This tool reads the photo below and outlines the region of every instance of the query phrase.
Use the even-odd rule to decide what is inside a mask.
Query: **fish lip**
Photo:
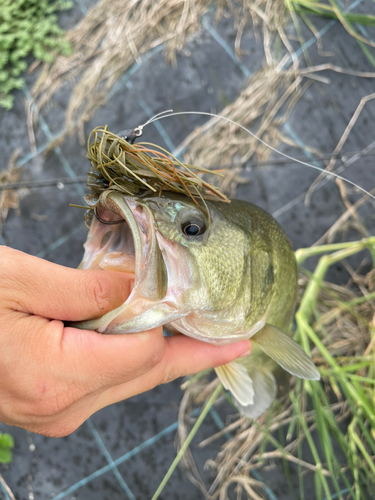
[[[137,284],[139,282],[142,270],[143,250],[144,245],[148,246],[146,241],[143,242],[139,225],[137,220],[124,195],[115,191],[105,191],[100,197],[100,202],[108,209],[122,216],[128,225],[132,234],[135,254],[135,275],[134,288]],[[147,254],[147,247],[146,252]]]
[[[167,289],[167,274],[163,257],[158,242],[156,234],[157,230],[154,223],[152,212],[146,203],[145,205],[137,199],[115,191],[109,191],[101,195],[101,201],[106,207],[122,216],[126,221],[132,233],[135,253],[135,282],[134,287],[142,297],[152,300],[160,300],[165,296]]]

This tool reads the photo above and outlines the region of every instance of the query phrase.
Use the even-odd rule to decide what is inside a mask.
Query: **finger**
[[[0,383],[0,419],[14,425],[34,427],[40,432],[64,432],[81,419],[85,419],[95,411],[91,409],[91,401],[95,401],[99,395],[110,387],[140,377],[159,363],[163,356],[165,345],[161,327],[144,333],[111,336],[67,327],[60,321],[52,321],[39,317],[30,318],[28,314],[12,311],[0,325],[5,327],[2,349],[2,361]],[[70,417],[65,426],[62,417],[68,410]],[[61,422],[58,426],[53,426],[54,422]],[[52,424],[47,430],[46,423]]]
[[[222,346],[217,346],[199,341],[182,335],[172,337],[165,338],[164,355],[160,362],[151,370],[131,382],[110,388],[101,395],[96,402],[95,411],[109,405],[149,390],[160,384],[168,382],[180,377],[197,373],[206,369],[224,365],[243,355],[248,355],[251,348],[251,344],[249,340],[244,340],[233,344]]]
[[[95,332],[66,327],[64,331],[61,346],[62,351],[61,364],[67,377],[71,377],[73,384],[80,383],[86,393],[104,389],[135,379],[154,368],[163,358],[165,345],[161,326],[146,332],[122,335],[103,335]]]
[[[59,437],[70,434],[90,416],[101,408],[150,389],[159,383],[166,382],[172,378],[193,373],[210,367],[228,363],[249,349],[250,341],[244,341],[229,346],[217,347],[209,345],[181,336],[177,339],[167,339],[163,341],[161,335],[161,330],[155,333],[166,349],[165,354],[156,367],[142,374],[142,368],[139,372],[140,376],[135,379],[103,391],[95,391],[80,398],[71,405],[57,415],[27,422],[28,428],[34,432],[54,437]],[[148,350],[143,350],[145,355],[143,361],[149,359]],[[190,362],[184,362],[185,353],[190,356]],[[106,339],[112,336],[101,336]],[[136,334],[129,336],[134,338]],[[84,332],[78,331],[79,335]],[[128,336],[118,336],[123,338]],[[21,426],[26,427],[25,423]]]
[[[180,335],[166,338],[166,344],[164,350],[164,355],[160,363],[155,367],[153,374],[157,381],[155,385],[169,382],[179,377],[195,374],[206,369],[224,365],[241,356],[249,354],[252,346],[249,340],[244,340],[233,344],[218,346]]]
[[[165,345],[161,328],[142,333],[125,335],[104,335],[91,331],[79,330],[68,327],[64,328],[61,321],[49,321],[42,318],[37,318],[40,328],[33,328],[33,339],[24,337],[22,356],[25,363],[26,376],[20,384],[18,372],[8,374],[5,395],[9,392],[16,404],[10,412],[6,408],[6,397],[1,402],[2,414],[12,419],[14,425],[24,425],[44,424],[49,421],[61,420],[59,416],[70,409],[72,417],[78,412],[78,418],[87,417],[95,411],[91,406],[90,400],[96,401],[98,396],[112,386],[116,386],[140,377],[153,368],[162,359]],[[22,328],[23,321],[19,320],[14,332],[16,336],[23,335]],[[13,358],[12,345],[5,352],[5,358]],[[87,406],[78,404],[82,399],[87,401]],[[24,321],[30,321],[25,314]],[[12,416],[18,415],[16,422]],[[8,370],[13,368],[11,362]],[[19,315],[23,313],[12,313]]]
[[[9,308],[42,316],[53,319],[58,319],[66,321],[74,321],[85,320],[99,317],[122,304],[130,293],[134,275],[108,271],[80,270],[63,267],[13,249],[5,247],[0,247],[0,261],[1,303]]]

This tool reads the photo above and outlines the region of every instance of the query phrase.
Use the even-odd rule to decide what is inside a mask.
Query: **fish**
[[[112,188],[102,192],[95,206],[95,213],[90,226],[80,269],[98,269],[134,273],[134,282],[130,295],[123,304],[99,318],[74,324],[79,328],[94,330],[104,334],[123,334],[140,332],[162,325],[172,332],[177,332],[202,341],[220,345],[250,338],[253,346],[251,354],[214,369],[225,389],[231,392],[235,404],[243,415],[255,419],[268,408],[276,397],[277,387],[274,371],[279,366],[295,376],[310,380],[318,380],[320,375],[312,360],[290,335],[297,294],[297,272],[295,256],[291,244],[282,228],[266,211],[248,202],[234,199],[229,203],[218,201],[197,201],[186,195],[169,192],[139,196],[129,196]]]

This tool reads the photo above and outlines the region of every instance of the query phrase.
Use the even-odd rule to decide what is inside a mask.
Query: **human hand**
[[[250,349],[251,345],[248,340],[225,346],[215,346],[180,335],[164,338],[161,327],[146,332],[122,335],[106,335],[64,326],[63,321],[79,321],[99,317],[123,303],[130,292],[130,285],[134,275],[107,271],[77,270],[63,267],[0,245],[0,421],[46,435],[58,437],[70,434],[90,416],[101,408],[143,392],[176,378],[228,363]]]

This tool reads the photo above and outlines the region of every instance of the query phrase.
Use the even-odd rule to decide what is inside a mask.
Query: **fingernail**
[[[135,334],[141,342],[146,343],[148,343],[150,341],[151,335],[149,331],[144,331],[146,332],[140,332]]]
[[[239,358],[248,357],[252,350],[252,346],[250,341],[248,340],[246,341],[242,341],[244,342],[244,346],[245,348],[247,343],[248,348],[247,350],[242,353],[242,354],[237,357]]]
[[[248,356],[249,354],[250,356],[251,350],[252,349],[248,349],[248,350],[244,352],[244,353],[239,356],[239,358],[243,358]]]

